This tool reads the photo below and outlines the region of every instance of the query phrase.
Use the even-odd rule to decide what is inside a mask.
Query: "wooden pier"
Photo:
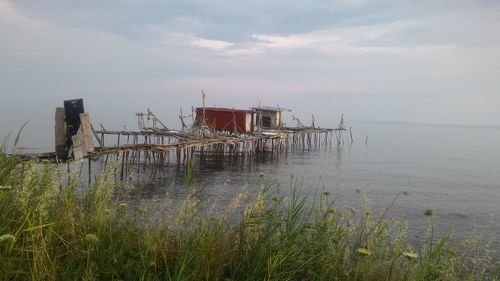
[[[165,130],[130,131],[110,131],[104,130],[96,131],[101,143],[109,143],[111,138],[116,144],[108,146],[95,147],[94,151],[88,153],[88,157],[95,159],[107,154],[130,153],[133,159],[140,153],[152,154],[155,159],[169,158],[171,153],[175,153],[178,159],[189,159],[195,151],[202,156],[207,153],[220,155],[247,156],[268,152],[278,154],[293,151],[317,150],[323,147],[331,146],[334,136],[339,129],[303,128],[294,128],[273,132],[260,132],[241,134],[229,134],[213,132],[208,136],[191,132],[189,133],[181,131]]]
[[[202,160],[208,157],[250,157],[266,153],[279,154],[302,151],[317,150],[331,146],[336,134],[346,129],[301,128],[284,128],[279,131],[256,132],[241,134],[230,134],[226,132],[219,132],[200,128],[189,131],[179,131],[164,129],[151,129],[139,131],[114,131],[100,130],[95,132],[102,144],[114,141],[114,145],[97,147],[85,157],[94,160],[103,159],[106,167],[109,155],[113,155],[120,160],[121,179],[128,174],[130,169],[139,165],[147,165],[153,167],[162,167],[173,161],[186,167],[190,166],[195,156]]]
[[[343,115],[337,128],[321,128],[314,125],[314,115],[311,126],[305,126],[294,116],[297,125],[293,127],[284,126],[281,120],[281,108],[259,107],[248,110],[239,110],[211,108],[209,117],[206,116],[208,110],[203,107],[196,110],[196,120],[194,116],[194,107],[190,116],[179,115],[182,125],[182,130],[171,130],[148,109],[146,113],[136,113],[139,131],[126,130],[118,131],[107,130],[100,124],[101,130],[95,130],[88,113],[83,112],[83,100],[65,101],[65,108],[56,108],[56,152],[28,155],[17,155],[20,159],[27,160],[36,159],[60,163],[88,158],[89,180],[92,161],[102,160],[105,168],[110,156],[119,161],[121,178],[128,174],[130,169],[143,165],[154,167],[162,167],[172,162],[189,167],[195,156],[202,160],[208,157],[251,157],[256,155],[271,154],[275,155],[324,149],[336,145],[342,145],[345,141],[344,133],[348,132],[352,143],[352,130],[345,128]],[[193,118],[193,125],[187,126],[184,119],[189,117]],[[255,113],[257,120],[252,120]]]

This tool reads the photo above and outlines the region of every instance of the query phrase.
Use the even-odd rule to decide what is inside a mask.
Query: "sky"
[[[500,125],[500,1],[468,0],[369,1],[365,0],[253,0],[245,1],[223,0],[106,0],[14,0],[0,0],[0,136],[17,131],[25,121],[30,121],[24,131],[27,139],[37,139],[44,143],[53,143],[54,111],[65,99],[82,98],[94,124],[102,124],[107,129],[136,128],[135,113],[150,108],[171,128],[180,128],[179,111],[190,112],[192,106],[202,105],[201,92],[205,91],[207,106],[247,108],[260,104],[290,108],[304,124],[310,123],[313,113],[317,124],[327,127],[336,125],[343,112],[347,121],[375,121],[478,125]]]

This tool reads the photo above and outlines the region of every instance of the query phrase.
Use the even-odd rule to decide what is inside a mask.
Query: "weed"
[[[335,208],[330,194],[324,191],[316,201],[293,183],[288,196],[281,195],[277,188],[269,184],[263,184],[262,190],[251,199],[246,195],[237,196],[220,216],[210,220],[199,212],[199,200],[193,194],[159,223],[147,217],[146,212],[137,212],[133,216],[128,205],[115,196],[114,170],[105,170],[89,188],[80,187],[77,179],[67,182],[61,179],[54,167],[47,164],[21,163],[5,154],[5,145],[0,154],[0,281],[15,280],[366,280],[481,280],[498,278],[497,266],[493,260],[484,232],[476,233],[469,239],[455,246],[451,245],[447,236],[437,239],[433,236],[433,212],[425,212],[429,217],[429,229],[421,246],[417,250],[405,242],[406,226],[382,216],[374,221],[371,211],[365,207],[359,220],[350,213]],[[229,219],[241,211],[239,222]]]

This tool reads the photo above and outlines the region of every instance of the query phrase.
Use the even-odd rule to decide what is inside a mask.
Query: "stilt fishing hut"
[[[302,151],[331,146],[334,132],[338,146],[345,142],[342,134],[345,130],[343,115],[338,128],[329,129],[316,126],[313,121],[311,126],[304,126],[298,119],[292,116],[297,122],[297,126],[288,127],[283,121],[282,112],[291,110],[278,107],[259,106],[249,109],[206,107],[203,94],[203,106],[193,109],[192,114],[186,116],[180,113],[179,117],[182,123],[182,130],[169,129],[149,108],[146,113],[137,113],[139,130],[127,130],[124,126],[123,130],[111,131],[107,130],[100,124],[101,130],[94,130],[88,114],[84,110],[82,99],[64,101],[64,107],[57,107],[55,117],[55,138],[56,152],[15,155],[21,159],[46,159],[58,163],[88,158],[89,184],[91,180],[91,161],[101,159],[106,167],[109,155],[116,155],[121,164],[120,178],[123,179],[134,166],[139,171],[140,165],[151,165],[155,167],[163,167],[171,161],[188,165],[196,153],[202,161],[206,155],[222,156],[226,155],[247,157],[267,152],[274,154],[286,153],[290,151]],[[193,126],[187,126],[183,120],[189,117],[193,118]],[[94,148],[94,137],[99,145]]]

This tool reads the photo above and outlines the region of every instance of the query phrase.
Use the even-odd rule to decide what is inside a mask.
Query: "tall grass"
[[[495,264],[489,256],[488,249],[479,246],[479,234],[461,244],[451,245],[447,236],[437,239],[429,231],[418,250],[405,243],[406,225],[383,218],[373,219],[370,211],[365,209],[360,219],[354,218],[351,213],[336,209],[328,193],[322,193],[316,201],[296,188],[291,188],[289,196],[284,197],[271,185],[264,185],[259,194],[247,200],[242,196],[227,207],[240,216],[239,223],[230,223],[226,211],[220,214],[202,215],[197,210],[198,202],[191,196],[170,216],[160,220],[153,220],[138,207],[133,211],[115,196],[116,183],[113,171],[105,171],[83,194],[78,179],[68,182],[61,179],[54,167],[48,164],[18,163],[14,158],[5,156],[5,145],[0,153],[0,280],[6,280],[488,280],[498,280],[499,274]],[[432,212],[429,216],[430,230],[432,226]]]

